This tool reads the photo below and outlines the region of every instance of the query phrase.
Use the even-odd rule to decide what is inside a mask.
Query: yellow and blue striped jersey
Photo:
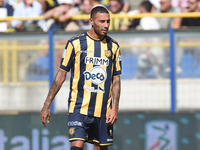
[[[111,109],[112,101],[111,96],[112,82],[113,76],[117,76],[121,75],[121,61],[120,48],[117,42],[108,36],[105,36],[103,39],[99,40],[93,38],[86,32],[72,38],[68,41],[64,50],[61,62],[60,69],[68,72],[71,71],[70,82],[70,90],[68,104],[69,113],[79,113],[85,115],[91,116],[98,117],[106,116],[107,112]]]

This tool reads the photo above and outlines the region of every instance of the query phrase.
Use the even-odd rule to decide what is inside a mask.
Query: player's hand
[[[45,108],[43,107],[41,111],[40,116],[42,122],[45,127],[46,127],[46,122],[50,123],[49,122],[51,113],[50,108]]]
[[[106,117],[106,123],[108,126],[112,125],[116,123],[118,118],[118,111],[116,111],[112,109],[108,112],[108,113]]]

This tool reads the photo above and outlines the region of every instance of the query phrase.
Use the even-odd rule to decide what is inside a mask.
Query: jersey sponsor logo
[[[109,50],[105,50],[105,55],[107,58],[111,56],[111,51]]]
[[[85,57],[85,64],[89,64],[98,65],[108,66],[109,64],[109,59],[105,58],[95,57]]]
[[[121,61],[121,56],[122,55],[118,56],[118,61]]]
[[[85,77],[85,80],[91,80],[92,83],[96,85],[102,84],[107,78],[107,74],[105,70],[103,70],[105,69],[99,66],[95,66],[97,67],[94,67],[90,70],[92,71],[86,71],[83,73]]]
[[[112,142],[114,140],[112,139],[107,139],[107,142]]]
[[[113,135],[112,130],[109,130],[111,138]]]
[[[76,121],[69,121],[68,124],[68,126],[78,126],[82,127],[82,122]]]
[[[66,53],[66,49],[65,48],[62,56],[62,58],[64,58]]]
[[[78,52],[82,53],[93,53],[93,51],[91,50],[82,50]]]
[[[74,135],[75,129],[76,128],[71,128],[69,129],[69,133],[72,137]]]
[[[89,87],[86,85],[84,85],[83,89],[87,90],[88,92],[92,92],[96,93],[101,91],[102,92],[104,93],[105,92],[104,88],[100,87],[98,87],[98,89],[93,88],[95,87]]]

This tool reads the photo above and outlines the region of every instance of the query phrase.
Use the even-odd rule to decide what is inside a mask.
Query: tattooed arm
[[[65,81],[67,72],[60,70],[57,73],[57,74],[52,84],[46,99],[44,103],[44,105],[41,111],[40,116],[41,120],[45,127],[46,127],[46,121],[49,122],[51,112],[50,114],[50,107],[53,100],[57,93],[60,89],[64,81]]]
[[[119,101],[120,97],[120,91],[121,85],[120,76],[117,76],[113,77],[113,83],[112,92],[113,104],[112,108],[107,115],[106,120],[107,125],[111,125],[115,123],[116,123],[118,116]]]

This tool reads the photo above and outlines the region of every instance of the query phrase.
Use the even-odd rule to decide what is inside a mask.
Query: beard
[[[99,36],[103,36],[107,35],[107,33],[103,33],[102,30],[104,29],[102,29],[94,22],[93,28],[94,28],[95,33]]]

